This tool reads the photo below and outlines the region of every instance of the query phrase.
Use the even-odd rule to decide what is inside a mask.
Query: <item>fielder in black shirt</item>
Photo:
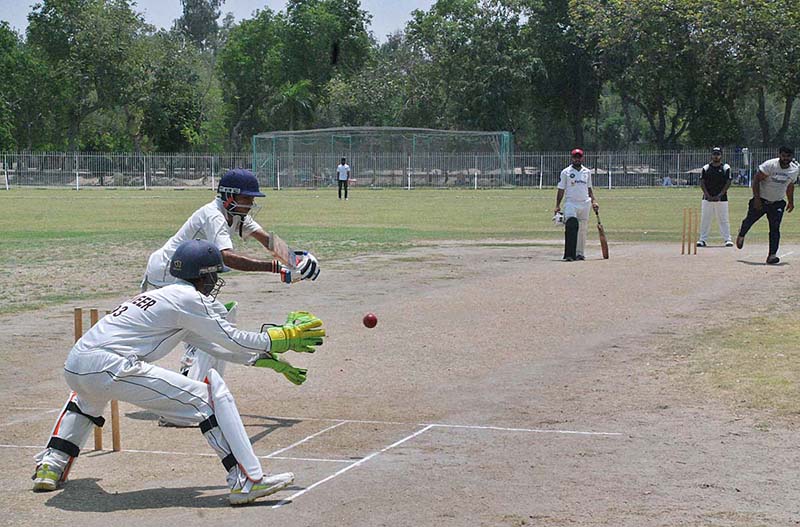
[[[700,182],[703,193],[703,198],[701,210],[701,222],[699,239],[697,243],[697,247],[706,247],[712,220],[712,216],[716,216],[722,238],[726,247],[733,247],[730,231],[727,191],[732,182],[731,169],[729,165],[722,162],[722,150],[718,147],[714,147],[711,154],[711,162],[703,167]]]

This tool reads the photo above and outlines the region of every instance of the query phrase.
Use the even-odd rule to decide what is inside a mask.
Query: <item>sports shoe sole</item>
[[[287,487],[293,483],[294,479],[294,475],[292,473],[291,477],[283,479],[265,487],[259,489],[259,485],[255,485],[251,491],[247,493],[243,493],[239,491],[231,491],[229,498],[230,505],[235,506],[245,505],[251,503],[257,499],[273,494]]]
[[[33,491],[38,492],[49,492],[57,490],[58,486],[58,482],[48,478],[38,478],[34,480]]]

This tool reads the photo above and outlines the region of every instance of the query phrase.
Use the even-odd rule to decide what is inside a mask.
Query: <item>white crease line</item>
[[[450,425],[447,424],[431,424],[430,427],[445,428],[457,428],[483,430],[507,431],[514,432],[543,433],[563,434],[574,435],[605,436],[620,436],[624,434],[615,432],[599,432],[585,431],[565,430],[543,429],[510,428],[491,426]]]
[[[264,457],[271,458],[279,454],[291,449],[316,437],[328,431],[338,427],[346,423],[346,421],[343,421],[328,427],[320,431],[298,441],[284,448],[278,450]]]
[[[60,410],[60,408],[53,409],[52,407],[35,407],[15,406],[10,406],[5,408],[12,410],[45,410],[54,412]]]
[[[272,507],[273,509],[283,506],[316,487],[366,462],[380,454],[385,452],[409,440],[414,438],[433,427],[433,425],[428,425],[408,436],[380,450],[373,453],[350,465],[341,469],[333,474],[328,476],[304,489],[288,497]]]
[[[536,433],[547,433],[579,435],[605,435],[609,436],[624,435],[623,433],[615,432],[600,432],[569,430],[502,427],[487,425],[471,425],[440,423],[423,423],[391,421],[369,420],[360,420],[325,418],[319,418],[266,416],[265,419],[287,420],[300,421],[319,421],[336,422],[340,424],[352,423],[361,424],[408,425],[413,426],[427,426],[459,428],[482,430],[513,431]]]
[[[290,456],[276,456],[272,457],[268,456],[259,456],[259,458],[265,458],[269,457],[271,459],[285,460],[300,461],[319,462],[342,463],[351,463],[354,461],[351,459],[336,459],[314,458],[288,457]]]
[[[45,411],[45,413],[29,416],[22,417],[15,419],[2,423],[0,423],[0,427],[12,425],[27,422],[39,420],[51,414],[58,412],[60,409],[53,409]]]
[[[794,254],[794,251],[789,251],[789,252],[778,255],[780,259],[790,255]]]
[[[263,419],[285,420],[298,421],[310,421],[333,422],[336,424],[283,449],[275,452],[269,455],[276,455],[314,437],[343,424],[353,423],[356,424],[374,424],[412,426],[428,426],[472,429],[481,430],[514,431],[520,432],[562,434],[569,435],[588,435],[611,436],[623,435],[622,433],[614,432],[600,432],[569,430],[502,427],[487,425],[473,425],[438,423],[423,423],[392,421],[325,418],[295,417],[279,416],[264,416]],[[49,409],[49,413],[58,412],[60,408],[55,409]]]

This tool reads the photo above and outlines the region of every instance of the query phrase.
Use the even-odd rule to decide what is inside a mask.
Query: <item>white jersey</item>
[[[764,162],[759,167],[759,171],[767,175],[768,178],[760,182],[760,197],[765,200],[772,202],[784,199],[787,187],[791,184],[796,183],[800,172],[800,165],[795,161],[790,162],[789,167],[784,169],[780,165],[779,158],[775,158]]]
[[[228,225],[225,212],[221,199],[217,199],[195,211],[179,230],[159,249],[150,255],[145,276],[147,282],[153,286],[160,287],[178,281],[169,272],[169,265],[176,249],[183,242],[194,239],[205,240],[214,245],[221,251],[233,248],[232,237],[235,233],[244,239],[262,227],[249,216],[245,216],[243,222],[240,216],[234,214],[232,224]]]
[[[236,328],[219,315],[226,310],[219,302],[198,292],[192,284],[179,279],[177,283],[144,293],[124,302],[92,327],[74,346],[73,352],[84,353],[100,350],[148,362],[152,362],[164,357],[181,341],[195,345],[222,359],[245,365],[259,354],[270,349],[270,340],[267,334],[243,331]]]
[[[589,194],[589,189],[592,188],[591,177],[591,172],[587,167],[583,166],[578,170],[571,165],[563,170],[562,170],[557,188],[565,191],[564,196],[566,202],[581,203],[591,201]]]
[[[349,178],[350,169],[349,165],[345,164],[341,164],[337,166],[337,172],[338,180],[348,180]]]

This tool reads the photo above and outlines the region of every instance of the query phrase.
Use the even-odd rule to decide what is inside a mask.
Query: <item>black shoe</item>
[[[574,258],[570,256],[565,256],[563,259],[563,261],[570,262],[575,261],[575,258]]]
[[[577,255],[575,259],[578,261],[584,261],[585,259],[584,255]]]
[[[766,261],[767,264],[772,265],[778,264],[780,262],[780,258],[774,255],[769,255]]]
[[[738,249],[742,249],[743,247],[744,241],[744,237],[742,236],[737,236],[736,241],[736,246]]]

